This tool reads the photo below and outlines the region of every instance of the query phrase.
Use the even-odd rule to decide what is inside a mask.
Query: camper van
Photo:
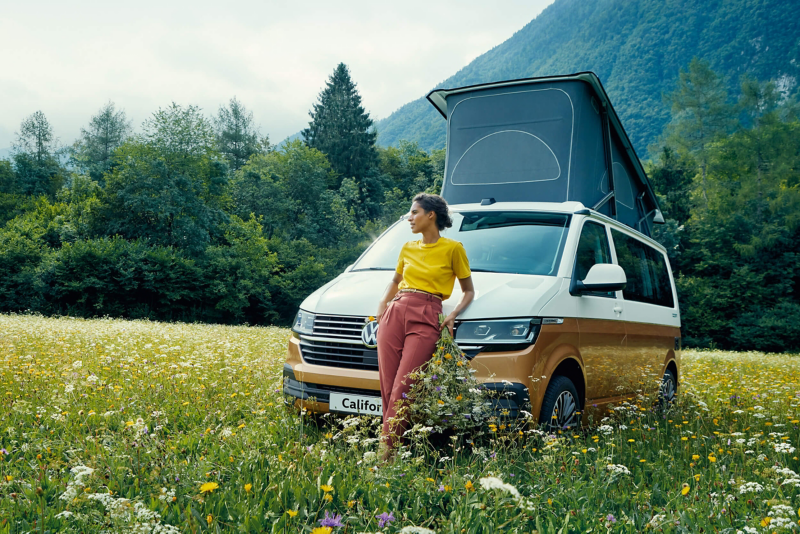
[[[493,409],[499,416],[516,417],[524,410],[552,428],[570,428],[587,421],[588,414],[648,390],[660,394],[663,403],[674,400],[680,375],[680,314],[675,286],[666,250],[651,237],[653,225],[664,222],[655,194],[627,136],[596,74],[587,72],[564,76],[526,79],[432,91],[427,98],[447,121],[446,161],[442,193],[452,212],[453,226],[440,234],[462,243],[468,256],[475,288],[474,301],[457,317],[453,335],[485,388],[493,391]],[[284,372],[284,392],[289,400],[315,411],[381,415],[375,319],[379,299],[391,280],[402,244],[416,238],[404,216],[382,233],[350,267],[302,301],[293,325]],[[462,297],[457,283],[451,297],[442,304],[447,315]]]

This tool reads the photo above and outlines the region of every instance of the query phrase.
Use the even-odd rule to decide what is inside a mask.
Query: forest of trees
[[[407,211],[414,193],[441,191],[445,151],[426,152],[413,142],[387,148],[377,146],[374,126],[345,64],[337,66],[312,108],[310,124],[299,139],[277,147],[259,133],[252,114],[235,97],[209,118],[198,107],[173,104],[157,111],[135,133],[123,110],[108,102],[88,122],[73,145],[61,147],[45,115],[37,111],[21,122],[10,160],[0,160],[0,311],[252,324],[288,324],[305,296],[340,273],[381,231]],[[796,292],[800,259],[800,130],[796,102],[782,94],[774,82],[742,78],[738,94],[729,95],[725,81],[704,62],[696,60],[681,74],[676,89],[665,96],[673,117],[646,166],[668,222],[655,235],[669,250],[681,302],[685,345],[778,351],[800,349],[800,300]]]
[[[0,160],[0,311],[22,311],[81,316],[113,316],[167,320],[262,324],[289,324],[304,296],[340,273],[386,227],[409,209],[411,197],[419,191],[440,191],[444,151],[428,154],[409,142],[395,148],[377,148],[369,114],[364,111],[346,65],[338,65],[311,112],[312,120],[301,141],[290,142],[279,148],[260,135],[251,112],[235,98],[209,118],[196,107],[173,104],[152,114],[136,134],[124,112],[110,102],[88,121],[74,145],[61,148],[44,113],[35,112],[20,124],[10,160]]]

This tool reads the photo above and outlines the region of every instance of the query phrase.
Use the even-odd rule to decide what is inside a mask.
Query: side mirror
[[[609,264],[596,264],[590,268],[584,281],[573,280],[570,287],[570,294],[574,296],[579,296],[586,292],[609,292],[621,290],[625,288],[627,280],[624,270],[619,265]]]

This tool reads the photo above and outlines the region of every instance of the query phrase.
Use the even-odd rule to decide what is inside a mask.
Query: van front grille
[[[316,341],[300,338],[300,349],[303,359],[310,364],[356,369],[378,371],[378,365],[377,350],[368,348],[366,346],[347,343],[340,343]]]
[[[339,338],[357,340],[361,340],[361,333],[366,321],[366,317],[352,316],[318,315],[315,316],[313,330],[313,335],[320,337]]]

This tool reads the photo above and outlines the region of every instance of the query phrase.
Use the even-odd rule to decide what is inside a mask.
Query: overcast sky
[[[0,150],[10,146],[23,118],[39,109],[45,113],[62,143],[71,143],[92,115],[109,99],[125,111],[137,129],[150,113],[171,103],[200,105],[209,115],[235,95],[253,112],[262,132],[275,143],[307,126],[308,112],[330,73],[339,62],[347,63],[371,117],[380,119],[429,90],[481,54],[504,41],[538,15],[553,0],[464,0],[440,2],[409,0],[390,2],[361,1],[241,1],[228,3],[200,1],[138,0],[134,2],[44,1],[7,1],[0,11],[0,48],[3,52],[0,73]]]

